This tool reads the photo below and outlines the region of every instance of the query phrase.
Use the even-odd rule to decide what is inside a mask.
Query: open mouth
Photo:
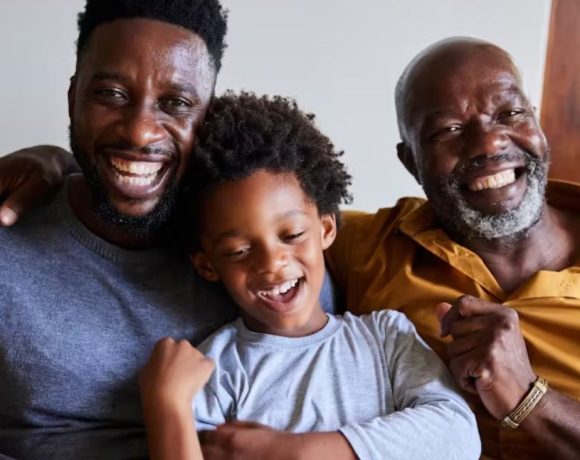
[[[121,183],[134,186],[147,187],[153,185],[160,175],[161,171],[165,168],[163,162],[128,161],[119,157],[111,156],[109,159],[109,163],[112,167],[115,175]]]
[[[291,308],[295,299],[296,299],[304,282],[304,278],[296,278],[284,282],[266,289],[258,290],[256,293],[257,297],[264,303],[271,308],[277,311],[284,311]]]
[[[493,190],[508,186],[516,182],[521,177],[525,170],[525,167],[517,167],[504,170],[497,173],[482,177],[478,177],[467,182],[466,187],[473,192],[478,192],[486,190]]]

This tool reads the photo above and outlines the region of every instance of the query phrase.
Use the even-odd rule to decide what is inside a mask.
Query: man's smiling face
[[[412,153],[416,173],[438,217],[445,228],[461,238],[482,238],[488,240],[517,235],[531,228],[539,219],[543,208],[549,156],[548,146],[535,116],[534,110],[522,90],[519,74],[508,56],[497,48],[489,46],[462,50],[458,53],[442,53],[418,65],[407,89],[405,116],[407,147]]]
[[[69,92],[69,111],[71,119],[71,147],[82,168],[93,195],[96,209],[104,220],[128,229],[147,231],[146,227],[157,228],[166,222],[171,212],[173,199],[179,181],[185,172],[194,139],[194,131],[205,115],[214,88],[215,70],[203,40],[188,30],[168,23],[146,19],[123,19],[100,25],[92,34],[87,49],[82,53]]]

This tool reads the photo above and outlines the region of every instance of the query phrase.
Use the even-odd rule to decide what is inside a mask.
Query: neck
[[[577,244],[575,235],[576,227],[571,221],[570,216],[546,204],[538,222],[521,234],[493,240],[473,239],[466,240],[456,239],[463,245],[481,257],[485,264],[494,276],[506,294],[516,289],[531,276],[541,270],[559,271],[572,265],[575,259]]]
[[[323,329],[328,321],[328,317],[319,305],[308,319],[308,320],[299,324],[285,325],[279,325],[269,324],[254,318],[241,310],[241,315],[247,328],[254,332],[279,336],[296,338],[309,336]]]
[[[103,220],[97,212],[93,197],[87,184],[83,176],[79,174],[71,177],[69,181],[68,194],[68,198],[72,211],[81,222],[95,235],[112,244],[121,248],[133,250],[148,249],[157,246],[161,243],[161,239],[159,235],[134,235],[115,226]]]

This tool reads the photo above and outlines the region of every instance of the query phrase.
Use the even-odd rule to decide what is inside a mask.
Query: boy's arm
[[[41,145],[39,146],[22,149],[0,158],[0,225],[11,226],[31,207],[56,191],[59,187],[65,175],[80,170],[72,155],[64,149],[55,146]]]
[[[201,460],[203,457],[196,429],[192,404],[197,393],[202,389],[214,370],[214,363],[185,340],[177,342],[168,337],[157,342],[148,362],[143,369],[140,376],[141,395],[144,419],[147,431],[150,458],[154,460]]]
[[[384,337],[379,337],[384,344],[387,369],[393,394],[385,397],[393,397],[396,412],[363,423],[344,426],[341,430],[361,458],[373,458],[386,457],[394,459],[420,458],[431,459],[479,459],[481,448],[475,417],[457,390],[445,365],[417,334],[414,327],[402,313],[382,311],[374,315],[377,328]]]
[[[182,408],[156,408],[148,407],[144,402],[143,407],[145,424],[147,428],[149,455],[151,460],[202,460],[203,457],[191,408],[184,404]]]

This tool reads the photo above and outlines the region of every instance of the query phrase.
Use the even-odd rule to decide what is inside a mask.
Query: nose
[[[280,245],[271,245],[273,246],[263,247],[256,251],[254,266],[257,273],[262,274],[275,273],[281,269],[285,268],[288,264],[288,251]]]
[[[127,106],[123,114],[116,127],[116,134],[134,148],[138,149],[146,147],[162,140],[165,134],[158,111],[155,107],[150,107],[144,103],[140,105],[135,105]]]
[[[472,126],[468,133],[467,152],[470,157],[475,157],[480,156],[491,157],[504,152],[508,147],[510,143],[510,139],[506,131],[505,127],[494,125],[487,126],[480,122],[479,124]]]

